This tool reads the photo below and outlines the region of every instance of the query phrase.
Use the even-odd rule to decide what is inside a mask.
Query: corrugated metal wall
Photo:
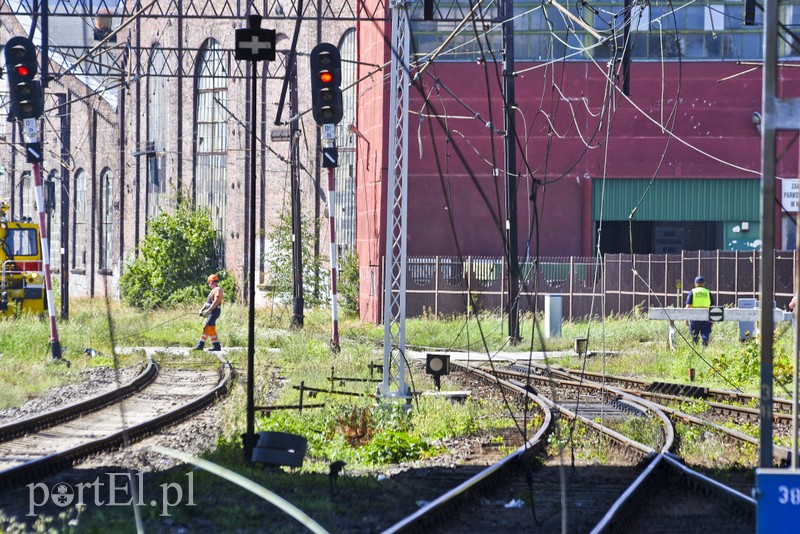
[[[656,179],[647,190],[650,179],[606,179],[605,184],[598,178],[592,185],[594,221],[601,220],[600,206],[603,202],[602,220],[627,220],[632,210],[638,205],[635,219],[639,221],[759,221],[760,193],[759,179]]]

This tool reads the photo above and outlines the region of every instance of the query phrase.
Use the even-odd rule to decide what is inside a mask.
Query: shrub
[[[282,214],[278,222],[267,235],[271,248],[264,256],[265,264],[267,271],[267,282],[270,287],[273,298],[290,303],[293,296],[293,259],[292,226],[291,214],[287,212]],[[322,268],[322,257],[314,254],[314,245],[315,241],[314,232],[315,226],[305,219],[301,220],[301,240],[303,288],[304,303],[312,307],[328,302],[328,271]]]
[[[218,271],[218,259],[216,251],[216,235],[207,212],[182,205],[173,213],[162,212],[148,223],[148,232],[138,247],[139,256],[127,262],[120,279],[121,297],[126,304],[142,309],[150,309],[201,300],[207,296],[206,278],[210,273],[217,273],[220,277],[220,284],[224,291],[232,297],[235,293],[235,281],[226,271]]]
[[[426,442],[419,438],[402,431],[386,430],[377,434],[362,451],[367,460],[375,464],[399,463],[404,461],[420,459],[429,453],[431,448]]]
[[[337,289],[342,309],[346,314],[350,315],[357,316],[359,312],[359,286],[360,282],[358,256],[355,249],[349,249],[340,256],[339,269],[339,280],[337,280]]]

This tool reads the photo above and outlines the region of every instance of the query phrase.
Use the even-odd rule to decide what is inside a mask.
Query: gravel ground
[[[0,426],[22,418],[44,413],[76,403],[105,392],[110,391],[128,383],[141,373],[142,368],[126,368],[118,370],[107,368],[94,367],[81,371],[82,381],[49,390],[40,395],[31,398],[21,406],[8,408],[0,411]]]
[[[361,493],[359,480],[380,481],[381,497],[390,502],[395,499],[404,501],[396,505],[396,520],[438,494],[431,481],[441,477],[450,478],[453,472],[465,467],[486,465],[500,458],[500,448],[485,436],[443,441],[449,452],[425,460],[387,466],[377,470],[357,472],[345,468],[340,485],[355,487],[356,491],[342,492],[336,496],[337,505],[350,510],[346,512],[335,530],[339,532],[371,532],[383,529],[394,522],[385,509],[364,507],[373,495]],[[195,455],[214,450],[223,431],[225,420],[242,401],[241,391],[237,391],[186,422],[171,427],[121,450],[92,457],[75,466],[72,470],[60,473],[43,482],[50,489],[59,483],[65,482],[76,488],[77,484],[90,482],[110,472],[133,470],[149,475],[178,467],[173,472],[183,473],[191,470],[172,458],[157,455],[144,449],[151,445],[160,445]],[[0,412],[0,422],[6,422],[76,402],[131,380],[139,373],[139,369],[124,369],[118,374],[113,369],[96,369],[85,371],[86,381],[51,390],[27,402],[22,406]],[[32,498],[31,487],[26,487],[0,494],[0,511],[30,525],[32,520],[29,515]],[[202,517],[191,524],[173,522],[172,518],[163,518],[159,529],[163,532],[188,532],[205,528]],[[459,389],[472,389],[475,394],[486,394],[490,388],[477,382],[459,384]],[[65,510],[47,503],[35,512],[55,517]],[[222,489],[217,500],[231,499],[231,506],[241,506],[241,498],[226,495]],[[315,483],[325,496],[328,490],[327,475],[322,475],[322,483]],[[293,527],[282,524],[266,531],[282,530]],[[241,373],[236,387],[240,388],[245,382]],[[274,384],[267,390],[277,390]]]

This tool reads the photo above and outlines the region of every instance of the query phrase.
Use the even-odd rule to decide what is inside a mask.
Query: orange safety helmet
[[[207,279],[207,283],[215,282],[219,282],[219,277],[215,274],[210,274]]]

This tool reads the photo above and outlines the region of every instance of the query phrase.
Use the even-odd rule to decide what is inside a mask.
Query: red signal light
[[[333,80],[333,76],[330,72],[324,71],[319,74],[320,78],[320,80],[324,83],[331,83]]]
[[[25,65],[17,65],[15,68],[16,72],[21,76],[26,77],[28,76],[30,72],[28,67]]]

